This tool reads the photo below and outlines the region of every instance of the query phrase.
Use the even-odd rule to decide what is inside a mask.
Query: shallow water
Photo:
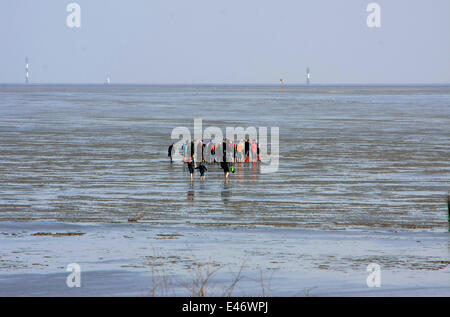
[[[390,229],[448,231],[446,198],[450,185],[450,86],[400,87],[289,87],[283,91],[274,86],[157,86],[2,85],[0,89],[0,221],[127,222],[131,219],[141,222],[160,224],[187,224],[211,226],[245,225],[252,226],[302,227],[320,229],[365,229],[383,227]],[[222,173],[217,166],[211,166],[203,183],[197,178],[191,185],[187,169],[180,163],[169,164],[167,154],[172,128],[185,126],[193,130],[193,118],[203,118],[203,128],[210,126],[226,127],[277,126],[280,130],[280,165],[277,173],[262,174],[258,166],[239,167],[229,183],[224,183]]]

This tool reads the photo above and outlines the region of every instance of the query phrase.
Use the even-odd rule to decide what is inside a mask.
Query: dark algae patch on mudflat
[[[85,233],[77,232],[56,233],[45,232],[38,232],[31,235],[34,236],[45,236],[60,237],[77,236],[81,236],[85,235]]]

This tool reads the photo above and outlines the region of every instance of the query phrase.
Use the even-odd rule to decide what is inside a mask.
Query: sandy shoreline
[[[138,223],[122,224],[84,224],[48,222],[2,222],[0,228],[0,296],[153,296],[193,296],[191,287],[199,272],[215,271],[208,285],[206,295],[211,296],[228,295],[227,290],[239,274],[239,280],[230,295],[260,296],[264,295],[277,296],[450,296],[450,237],[448,232],[418,232],[375,229],[358,231],[341,230],[331,231],[291,228],[258,227],[254,226],[207,227],[187,225],[156,225]],[[381,288],[369,288],[365,282],[369,273],[365,270],[370,262],[381,265]],[[69,274],[66,269],[70,263],[78,263],[81,268],[81,288],[67,288],[66,279]],[[168,288],[152,287],[165,278]]]

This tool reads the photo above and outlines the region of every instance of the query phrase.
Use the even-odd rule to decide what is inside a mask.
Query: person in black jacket
[[[228,181],[229,175],[229,166],[227,162],[221,162],[220,164],[222,169],[224,170],[225,181]]]
[[[226,141],[227,140],[223,139],[223,145],[222,143],[223,149],[223,162],[226,162],[226,148],[227,146]]]
[[[249,139],[244,139],[245,145],[245,162],[249,162],[249,154],[250,146]]]
[[[188,167],[190,174],[190,180],[193,181],[194,179],[194,164],[192,160],[190,161],[189,161],[187,165],[188,165]]]
[[[170,159],[171,164],[173,162],[172,157],[173,147],[173,143],[169,146],[168,151],[168,156]]]
[[[207,169],[205,165],[201,164],[198,165],[200,166],[198,166],[194,169],[198,169],[200,173],[200,179],[203,180],[205,179],[204,173],[206,173],[204,172],[208,170]]]
[[[191,158],[192,162],[195,162],[195,157],[194,159],[195,151],[195,144],[193,139],[191,142]]]
[[[260,162],[261,162],[261,157],[260,152],[259,143],[257,143],[257,161]]]
[[[206,162],[205,159],[204,151],[206,146],[203,140],[201,142],[201,151],[202,163],[205,163]]]

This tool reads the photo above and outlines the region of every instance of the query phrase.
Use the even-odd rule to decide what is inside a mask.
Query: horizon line
[[[167,86],[203,86],[207,85],[228,86],[246,86],[244,85],[253,86],[261,85],[268,86],[275,86],[280,87],[280,84],[275,82],[265,82],[257,83],[259,82],[238,83],[240,82],[232,83],[205,82],[201,83],[165,83],[163,82],[159,83],[151,82],[153,83],[127,82],[116,82],[112,83],[100,82],[27,82],[2,82],[0,85],[21,85],[25,86],[52,85],[92,85],[111,86],[126,85]],[[316,86],[449,86],[450,82],[432,83],[415,82],[393,83],[354,83],[350,82],[344,83],[335,83],[331,82],[327,83],[311,83],[309,84],[297,82],[284,84],[284,87],[295,86],[307,87]]]

